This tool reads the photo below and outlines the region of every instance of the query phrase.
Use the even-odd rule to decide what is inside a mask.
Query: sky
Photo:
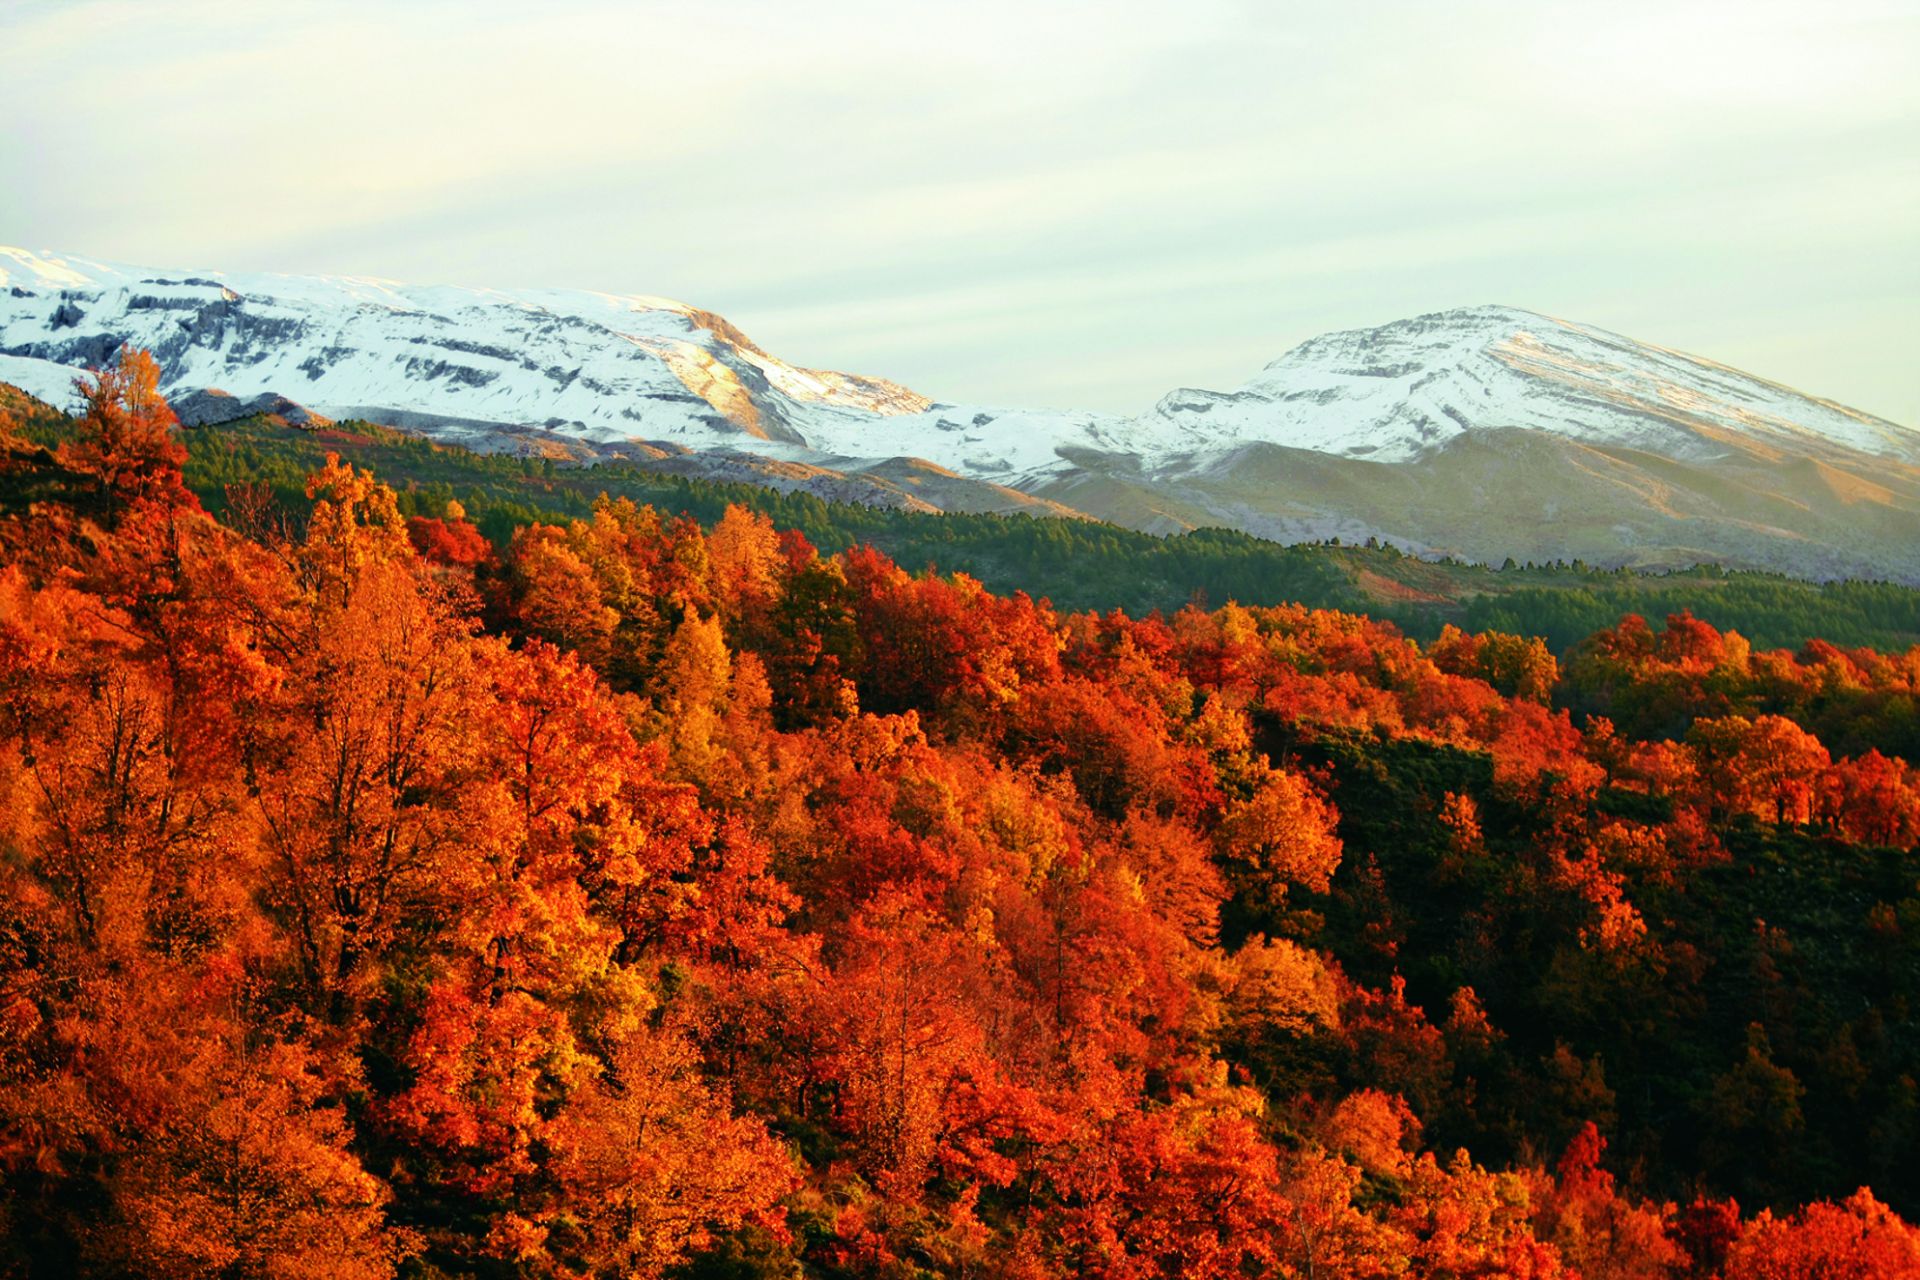
[[[942,400],[1139,412],[1175,386],[1231,387],[1309,336],[1465,304],[1518,305],[1696,353],[1916,426],[1920,413],[1920,0],[1514,0],[1321,0],[1115,0],[516,2],[245,0],[0,0],[0,242],[158,267],[378,275],[415,283],[582,288],[672,296],[721,313],[787,361],[888,377]]]

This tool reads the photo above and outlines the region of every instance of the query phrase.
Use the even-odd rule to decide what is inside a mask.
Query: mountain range
[[[75,371],[106,362],[123,342],[152,349],[183,422],[202,426],[266,411],[300,424],[359,417],[475,447],[585,463],[618,456],[668,470],[916,509],[1093,517],[1155,532],[1221,525],[1284,541],[1379,538],[1421,555],[1659,567],[1709,562],[1820,579],[1863,577],[1920,583],[1920,432],[1697,357],[1513,307],[1471,306],[1303,342],[1234,390],[1177,389],[1141,415],[942,403],[878,378],[798,367],[765,352],[723,317],[668,299],[578,291],[420,287],[364,277],[308,277],[136,268],[69,255],[0,248],[0,379],[54,404],[70,402]]]

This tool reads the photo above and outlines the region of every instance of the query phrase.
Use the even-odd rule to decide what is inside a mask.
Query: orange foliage
[[[829,557],[738,507],[711,529],[603,498],[590,520],[521,529],[499,560],[460,511],[406,521],[391,490],[335,458],[311,478],[304,535],[263,545],[216,525],[187,497],[153,362],[135,353],[99,376],[63,465],[79,478],[69,500],[0,513],[0,1205],[0,1270],[55,1266],[94,1274],[662,1276],[701,1256],[727,1274],[990,1274],[1015,1276],[1780,1278],[1920,1275],[1920,1237],[1869,1194],[1744,1221],[1722,1200],[1678,1210],[1603,1165],[1609,1091],[1595,1056],[1534,1036],[1575,1138],[1552,1170],[1521,1144],[1509,1168],[1421,1149],[1498,1080],[1513,993],[1451,973],[1437,991],[1397,972],[1422,943],[1391,911],[1377,845],[1348,854],[1339,777],[1297,758],[1300,743],[1416,746],[1456,768],[1425,802],[1436,886],[1485,885],[1553,918],[1568,945],[1542,955],[1574,1017],[1613,982],[1699,967],[1687,948],[1657,946],[1658,905],[1726,855],[1716,842],[1733,817],[1899,847],[1920,838],[1920,785],[1907,762],[1875,750],[1839,760],[1799,721],[1740,702],[1755,681],[1891,690],[1905,668],[1819,646],[1781,660],[1682,615],[1658,635],[1636,618],[1594,639],[1562,675],[1538,641],[1449,630],[1425,652],[1383,622],[1292,607],[1070,618],[962,577],[912,576],[869,548]],[[1759,1029],[1701,1106],[1732,1133],[1797,1125],[1803,1088]],[[1582,732],[1555,698],[1573,681],[1625,711]],[[1360,916],[1341,962],[1321,945],[1329,912]],[[1873,918],[1895,968],[1904,919],[1890,907]],[[1645,725],[1678,714],[1684,731],[1649,740]],[[1439,1026],[1410,993],[1452,1006]]]
[[[1840,1204],[1821,1202],[1783,1219],[1765,1210],[1742,1230],[1728,1247],[1723,1272],[1724,1280],[1909,1280],[1920,1275],[1920,1232],[1902,1221],[1863,1188]]]

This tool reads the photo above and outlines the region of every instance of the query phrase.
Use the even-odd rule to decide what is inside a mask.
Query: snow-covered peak
[[[416,418],[545,427],[590,439],[665,438],[712,446],[746,438],[803,445],[810,419],[916,413],[928,400],[885,381],[795,367],[764,352],[720,317],[666,298],[582,291],[414,286],[372,277],[154,270],[67,255],[0,247],[0,354],[78,368],[103,363],[122,341],[154,350],[172,394],[216,387],[241,396],[284,394],[333,416],[395,412]],[[55,382],[52,371],[14,366],[33,383]]]
[[[0,246],[0,286],[104,294],[120,289],[149,295],[191,297],[195,290],[224,289],[238,295],[332,310],[369,306],[404,312],[451,314],[476,306],[509,305],[603,318],[660,311],[691,318],[697,309],[674,300],[646,296],[546,289],[520,290],[411,285],[375,276],[233,273],[210,269],[154,269],[65,254]]]
[[[1375,327],[1330,333],[1302,343],[1233,392],[1177,390],[1155,407],[1154,415],[1216,445],[1257,440],[1377,461],[1404,462],[1471,429],[1515,427],[1543,430],[1597,444],[1646,450],[1672,457],[1704,461],[1725,452],[1731,436],[1745,443],[1792,449],[1833,446],[1920,461],[1920,434],[1715,363],[1594,328],[1513,307],[1481,306],[1427,314]]]
[[[103,265],[82,260],[75,262],[14,247],[0,246],[0,285],[16,288],[41,289],[88,286],[97,282],[105,272]]]

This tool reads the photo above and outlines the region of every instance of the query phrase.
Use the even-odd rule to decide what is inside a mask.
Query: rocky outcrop
[[[190,427],[210,426],[259,415],[273,416],[294,427],[313,428],[332,425],[333,419],[316,414],[300,404],[283,396],[268,392],[244,399],[217,389],[207,388],[174,397],[170,403],[181,424]]]

